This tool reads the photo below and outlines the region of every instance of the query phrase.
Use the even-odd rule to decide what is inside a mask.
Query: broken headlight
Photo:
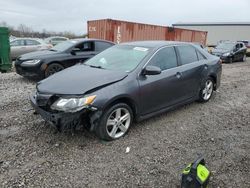
[[[68,112],[76,112],[82,110],[84,108],[85,108],[93,103],[96,97],[94,94],[93,96],[89,96],[81,98],[60,98],[51,105],[51,109],[54,110]]]

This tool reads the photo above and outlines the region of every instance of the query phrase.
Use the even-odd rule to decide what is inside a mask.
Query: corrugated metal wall
[[[217,43],[221,40],[229,40],[233,41],[244,40],[250,40],[250,25],[216,25],[192,26],[188,26],[184,25],[184,26],[179,25],[174,27],[177,27],[175,28],[188,29],[199,30],[208,31],[207,36],[207,44],[210,45],[217,45]]]
[[[94,38],[108,40],[117,43],[132,41],[147,40],[172,40],[177,41],[194,42],[198,42],[206,45],[206,39],[207,33],[202,31],[198,31],[182,29],[168,27],[153,25],[129,22],[117,20],[105,19],[104,20],[100,20],[88,21],[88,38]]]

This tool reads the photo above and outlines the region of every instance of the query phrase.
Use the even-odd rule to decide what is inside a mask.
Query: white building
[[[179,28],[190,29],[195,30],[208,31],[207,40],[207,45],[216,45],[219,41],[224,40],[236,41],[239,40],[250,40],[250,22],[205,22],[203,23],[179,23],[173,24],[173,27]]]

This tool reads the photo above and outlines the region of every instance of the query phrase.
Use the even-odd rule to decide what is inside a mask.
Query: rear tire
[[[105,110],[100,120],[100,121],[95,130],[96,135],[100,138],[100,139],[109,141],[121,138],[122,137],[127,133],[133,121],[133,113],[131,109],[127,104],[123,103],[118,103]]]
[[[55,63],[50,64],[46,69],[45,72],[45,78],[46,78],[64,69],[64,68],[61,64]]]
[[[201,91],[200,89],[199,98],[199,102],[208,102],[211,98],[213,94],[214,86],[214,80],[210,77],[208,78],[207,78],[203,85]]]

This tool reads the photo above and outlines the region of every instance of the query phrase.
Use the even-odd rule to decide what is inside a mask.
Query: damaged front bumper
[[[96,108],[88,107],[78,112],[70,113],[64,112],[52,113],[54,112],[49,112],[39,107],[34,96],[32,94],[30,97],[30,101],[32,106],[37,113],[41,115],[43,119],[56,127],[59,131],[67,129],[75,129],[78,125],[85,124],[85,127],[87,123],[90,128],[90,129],[94,129],[94,127],[95,123],[100,116],[95,114],[99,114]]]

